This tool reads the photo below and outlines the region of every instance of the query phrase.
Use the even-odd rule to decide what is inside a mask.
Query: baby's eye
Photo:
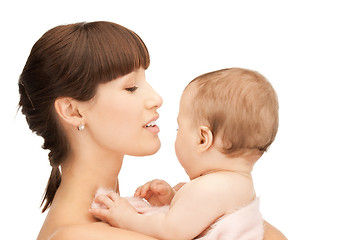
[[[126,91],[133,92],[137,90],[139,88],[136,86],[132,86],[134,87],[126,88],[125,89]]]
[[[177,132],[179,129],[176,129]]]

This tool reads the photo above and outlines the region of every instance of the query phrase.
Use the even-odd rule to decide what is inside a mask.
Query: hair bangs
[[[96,66],[91,69],[98,72],[93,73],[99,83],[104,83],[125,75],[130,73],[135,70],[141,68],[147,69],[150,63],[149,53],[144,43],[138,35],[132,31],[124,27],[120,27],[118,24],[105,22],[98,22],[94,23],[90,23],[84,24],[84,28],[87,28],[88,40],[88,50],[90,54],[92,63],[89,65]]]
[[[144,43],[136,33],[120,25],[109,22],[90,22],[59,26],[49,31],[45,36],[50,36],[55,39],[47,40],[51,53],[46,55],[54,55],[51,59],[52,63],[43,64],[51,67],[51,77],[56,85],[66,82],[66,86],[62,88],[59,86],[56,88],[59,96],[63,95],[67,96],[70,91],[75,99],[86,101],[92,98],[95,94],[96,88],[99,84],[108,82],[120,77],[128,74],[137,69],[142,68],[147,69],[150,63],[149,53]],[[72,91],[74,89],[78,89],[78,91]]]

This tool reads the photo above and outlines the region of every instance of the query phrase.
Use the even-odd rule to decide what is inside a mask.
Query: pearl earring
[[[80,123],[78,126],[78,130],[80,131],[84,130],[85,126],[84,124]]]

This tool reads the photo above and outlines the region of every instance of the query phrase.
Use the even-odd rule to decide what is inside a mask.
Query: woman
[[[43,211],[50,209],[37,239],[154,239],[140,234],[112,227],[93,218],[88,212],[89,207],[96,191],[100,186],[118,191],[117,179],[122,163],[124,155],[144,156],[156,153],[160,147],[160,142],[157,134],[159,130],[155,123],[158,117],[157,109],[161,106],[162,100],[145,80],[145,71],[150,63],[148,51],[140,37],[130,30],[111,22],[94,22],[90,23],[79,23],[55,27],[47,32],[35,43],[19,80],[20,106],[32,131],[44,138],[43,148],[49,150],[49,159],[52,169],[43,200]],[[270,232],[276,230],[268,224]]]

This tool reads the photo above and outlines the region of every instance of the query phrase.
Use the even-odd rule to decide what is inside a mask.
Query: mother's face
[[[89,104],[89,108],[82,113],[85,119],[86,128],[95,144],[103,148],[120,154],[136,156],[142,156],[154,154],[160,147],[160,141],[158,137],[159,128],[154,124],[160,115],[156,111],[162,104],[162,99],[151,87],[145,80],[145,70],[141,68],[129,74],[104,84],[99,85],[96,95]]]

